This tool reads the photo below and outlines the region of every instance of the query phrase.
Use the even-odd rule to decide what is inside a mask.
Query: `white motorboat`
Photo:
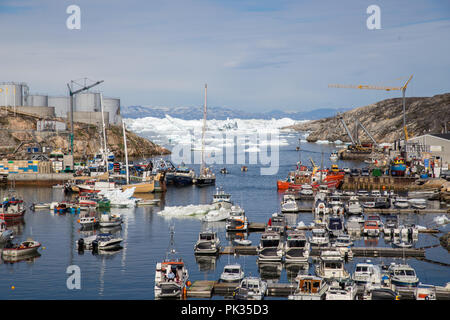
[[[304,263],[308,262],[310,251],[310,245],[306,237],[304,232],[298,231],[288,232],[286,239],[284,250],[285,254],[285,263]]]
[[[282,245],[280,234],[276,232],[270,231],[265,231],[261,236],[260,243],[257,249],[258,255],[258,261],[281,261],[283,254],[283,243]]]
[[[369,196],[369,194],[367,190],[359,190],[358,192],[357,190],[357,195],[361,197],[365,197]]]
[[[388,272],[390,277],[391,283],[397,286],[402,286],[413,287],[418,285],[419,280],[414,269],[410,265],[406,264],[399,264],[391,263],[388,269]]]
[[[372,190],[370,194],[371,194],[371,196],[376,198],[377,197],[381,197],[381,192],[378,190]]]
[[[233,243],[239,246],[250,246],[252,243],[252,241],[247,239],[235,239],[234,238]]]
[[[363,234],[367,236],[376,237],[378,237],[381,232],[382,229],[380,225],[379,221],[373,220],[369,220],[365,221],[363,229]]]
[[[329,245],[329,238],[328,233],[325,229],[321,228],[315,228],[313,229],[312,230],[312,235],[309,240],[311,247],[325,247]]]
[[[96,227],[99,223],[99,222],[96,216],[91,214],[87,214],[85,215],[81,215],[78,220],[77,220],[80,224],[82,228],[91,228]]]
[[[311,185],[307,184],[305,184],[301,185],[301,187],[300,194],[305,195],[313,195],[313,193],[314,193]]]
[[[316,223],[319,224],[325,224],[326,218],[330,213],[331,209],[324,200],[317,200],[315,203],[314,214],[314,218]]]
[[[385,221],[385,225],[383,229],[384,236],[387,237],[393,237],[397,236],[397,238],[400,234],[400,231],[398,223],[398,217],[394,215],[390,215],[386,217]]]
[[[214,222],[226,220],[230,217],[231,210],[227,208],[223,207],[221,207],[218,209],[209,211],[201,220],[204,222]]]
[[[332,152],[330,155],[330,160],[333,161],[337,161],[338,159],[338,153],[336,152]]]
[[[409,203],[407,199],[402,197],[397,197],[395,200],[394,205],[395,207],[400,208],[407,208],[409,207]]]
[[[13,238],[13,231],[7,228],[6,222],[4,220],[0,219],[0,243],[3,242],[10,240]]]
[[[325,300],[356,300],[357,290],[357,285],[353,281],[348,279],[344,281],[332,281],[327,290]]]
[[[283,236],[287,228],[287,223],[286,216],[283,214],[277,213],[273,213],[270,219],[270,224],[266,227],[266,231],[270,231],[275,232]]]
[[[399,227],[400,231],[400,236],[403,240],[404,239],[411,241],[415,241],[419,239],[418,238],[419,230],[417,226],[413,225],[403,225]]]
[[[199,233],[199,236],[197,241],[195,245],[194,246],[194,253],[197,254],[217,254],[220,250],[220,241],[218,237],[216,232],[210,231],[204,231]]]
[[[348,203],[347,208],[348,215],[349,214],[358,215],[363,213],[363,208],[361,205],[357,196],[351,196]]]
[[[408,201],[413,208],[418,209],[423,209],[427,208],[427,200],[422,198],[412,198],[414,199],[409,199]]]
[[[340,197],[335,197],[337,196],[330,198],[329,204],[331,207],[331,213],[338,215],[342,214],[343,216],[344,212],[344,205]]]
[[[244,277],[244,272],[240,264],[227,264],[229,265],[225,265],[223,271],[220,276],[220,280],[224,281],[225,282],[234,282],[241,281]]]
[[[29,239],[19,244],[12,244],[10,241],[6,242],[5,246],[3,247],[2,254],[3,257],[16,257],[28,255],[32,254],[37,252],[37,251],[41,245],[40,243],[34,240],[30,239]]]
[[[229,209],[231,208],[233,204],[231,200],[231,195],[227,193],[221,188],[217,187],[216,189],[216,193],[213,195],[213,199],[212,204],[216,204],[220,207],[218,208],[224,208]]]
[[[340,281],[348,279],[351,275],[344,269],[344,260],[341,254],[338,250],[325,250],[321,252],[320,259],[320,263],[316,266],[315,271],[317,276],[321,277],[327,280],[335,280]]]
[[[234,294],[234,298],[238,300],[262,300],[266,294],[267,286],[267,282],[262,280],[261,278],[253,277],[245,277],[240,283],[238,288]]]
[[[113,227],[118,226],[122,224],[122,218],[120,214],[114,214],[105,212],[100,215],[100,219],[99,223],[100,227]]]
[[[364,287],[364,291],[374,287],[381,287],[381,279],[382,275],[381,270],[379,266],[372,263],[371,260],[366,260],[366,262],[356,264],[355,270],[352,276],[353,281],[359,286]]]
[[[97,235],[96,240],[93,241],[92,246],[93,244],[93,249],[95,249],[95,244],[97,241],[98,249],[101,250],[113,250],[118,248],[123,240],[122,238],[118,237],[114,237],[112,234],[108,233],[102,233]]]
[[[317,276],[309,275],[305,275],[299,274],[295,279],[298,285],[294,293],[288,296],[288,300],[325,300],[327,289],[328,291],[328,285],[326,281],[322,278]]]
[[[363,203],[362,206],[365,208],[375,208],[375,201],[367,201]]]
[[[226,220],[226,230],[229,231],[247,231],[248,227],[248,218],[246,217],[244,209],[243,209],[239,206],[232,206],[231,209],[229,217]]]
[[[281,205],[281,211],[285,213],[295,213],[299,211],[299,207],[296,201],[294,196],[290,195],[284,195],[284,197],[283,201]]]
[[[334,245],[337,247],[350,247],[354,245],[352,240],[351,239],[350,235],[346,234],[340,234],[336,239]]]
[[[171,237],[170,246],[165,259],[161,262],[157,262],[156,266],[154,292],[155,299],[172,298],[181,298],[186,296],[186,286],[190,285],[188,280],[189,274],[184,262],[181,258],[175,256],[176,252],[174,248],[173,228],[171,228]]]

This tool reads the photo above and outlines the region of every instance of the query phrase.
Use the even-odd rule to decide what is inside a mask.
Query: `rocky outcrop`
[[[355,125],[355,118],[359,120],[371,134],[377,142],[393,142],[394,140],[403,138],[403,113],[402,98],[394,98],[381,101],[367,106],[356,108],[341,114],[346,124],[352,133]],[[409,137],[422,135],[429,132],[438,133],[442,132],[446,123],[450,122],[450,93],[438,95],[431,97],[412,97],[406,99],[406,124]],[[310,131],[310,135],[306,138],[310,142],[315,142],[321,140],[351,142],[341,122],[335,116],[323,119],[310,121],[289,127],[298,131]],[[363,131],[359,129],[360,140],[371,142]]]
[[[69,150],[69,134],[67,131],[61,132],[42,132],[36,131],[36,124],[37,118],[27,115],[21,115],[17,114],[16,116],[0,117],[0,153],[2,157],[13,159],[13,158],[22,159],[29,156],[26,152],[26,148],[37,145],[50,147],[64,151]],[[97,126],[90,125],[79,123],[74,123],[74,155],[76,159],[87,157],[91,157],[97,153],[101,147],[101,132]],[[170,151],[158,145],[127,130],[127,144],[128,156],[131,158],[137,158],[154,156],[159,155],[170,154]],[[122,127],[118,126],[110,125],[106,131],[108,147],[116,156],[120,158],[124,156],[124,149]]]

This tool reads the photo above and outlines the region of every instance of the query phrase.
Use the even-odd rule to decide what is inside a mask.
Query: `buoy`
[[[14,290],[15,288],[15,286],[11,286],[11,290]]]

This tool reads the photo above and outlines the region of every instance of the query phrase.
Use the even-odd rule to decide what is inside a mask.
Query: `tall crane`
[[[369,85],[347,85],[335,84],[331,84],[327,87],[334,88],[344,88],[365,89],[381,90],[390,91],[402,91],[403,105],[403,119],[404,137],[406,142],[408,139],[408,135],[406,125],[406,117],[405,113],[406,105],[406,100],[405,95],[406,89],[413,76],[412,74],[402,87],[398,87],[381,86]]]
[[[98,81],[93,84],[86,86],[86,85],[80,89],[75,91],[73,91],[72,85],[71,85],[67,84],[69,90],[70,100],[70,126],[71,128],[70,137],[71,155],[73,155],[73,139],[74,135],[73,114],[73,99],[74,95],[86,90],[87,90],[105,81],[103,80],[99,81]],[[71,81],[71,84],[73,84],[74,81]]]

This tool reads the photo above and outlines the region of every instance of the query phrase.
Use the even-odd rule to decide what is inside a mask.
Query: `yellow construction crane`
[[[402,91],[403,103],[403,124],[405,141],[409,140],[408,139],[408,135],[406,125],[406,119],[405,112],[406,104],[405,93],[407,86],[411,80],[413,76],[414,75],[411,75],[404,85],[400,87],[379,86],[371,85],[347,85],[335,84],[331,84],[327,87],[334,88],[344,88],[365,89],[381,90],[390,91],[396,91],[394,90]]]

